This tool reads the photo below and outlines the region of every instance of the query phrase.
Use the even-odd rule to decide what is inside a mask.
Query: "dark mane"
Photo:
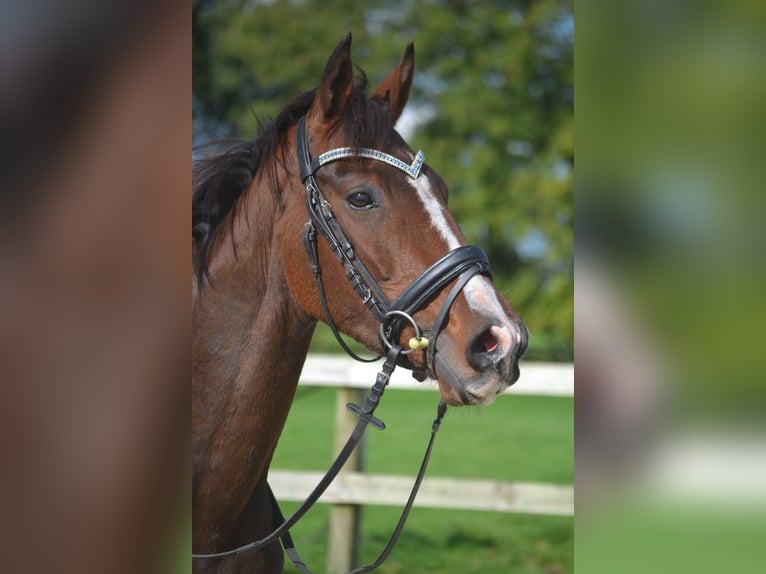
[[[312,90],[301,95],[288,104],[274,119],[261,126],[255,140],[230,140],[228,149],[194,161],[192,167],[192,255],[193,269],[200,289],[209,274],[209,258],[211,249],[226,220],[231,226],[239,200],[260,169],[270,169],[269,179],[271,191],[278,202],[281,198],[280,187],[277,183],[276,163],[272,161],[279,150],[285,132],[307,113],[313,103],[316,90]],[[385,106],[368,99],[365,93],[367,82],[364,72],[358,70],[359,76],[344,113],[343,128],[351,146],[377,147],[392,128],[390,114]],[[214,144],[204,144],[203,148]]]

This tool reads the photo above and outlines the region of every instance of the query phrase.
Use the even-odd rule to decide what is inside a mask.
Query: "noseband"
[[[477,246],[460,246],[450,251],[424,271],[391,303],[373,276],[358,256],[351,242],[343,231],[329,203],[320,190],[315,175],[319,168],[329,163],[350,158],[363,158],[383,162],[402,171],[413,180],[419,178],[425,157],[422,151],[418,151],[411,165],[382,151],[365,148],[339,148],[323,153],[312,161],[309,149],[304,116],[297,124],[296,145],[301,178],[306,191],[306,202],[309,219],[305,227],[304,242],[312,270],[315,276],[325,319],[339,343],[351,357],[368,363],[377,360],[384,354],[366,360],[351,351],[341,337],[331,315],[326,300],[317,250],[317,230],[325,239],[345,271],[347,278],[362,301],[380,324],[380,340],[383,350],[390,349],[397,343],[404,322],[412,325],[416,332],[416,337],[410,341],[409,348],[401,351],[398,363],[409,368],[414,368],[404,356],[412,352],[413,348],[426,348],[428,376],[435,379],[436,341],[444,326],[449,309],[468,281],[477,274],[489,274],[489,264],[485,252]],[[459,279],[444,303],[432,328],[426,331],[422,330],[411,316],[425,307],[455,279]],[[443,361],[439,361],[441,371],[450,371],[443,376],[465,401],[465,393],[457,378]],[[425,341],[419,337],[420,332],[430,333],[429,341]],[[426,378],[421,374],[412,374],[420,379]]]

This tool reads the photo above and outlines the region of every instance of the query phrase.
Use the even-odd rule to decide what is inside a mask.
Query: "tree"
[[[421,148],[450,186],[450,203],[469,241],[484,246],[490,257],[495,281],[527,323],[531,331],[530,358],[572,360],[573,351],[573,20],[571,3],[548,0],[479,2],[448,0],[405,0],[372,9],[355,0],[306,0],[299,2],[276,0],[272,2],[193,2],[194,91],[195,127],[200,138],[214,134],[253,137],[259,121],[271,117],[292,97],[316,85],[330,51],[347,31],[354,32],[353,59],[368,72],[373,86],[397,63],[407,41],[415,41],[417,68],[414,90],[403,122],[416,128],[407,136],[413,148]]]

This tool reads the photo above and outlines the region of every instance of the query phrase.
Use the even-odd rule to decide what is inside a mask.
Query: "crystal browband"
[[[342,159],[354,157],[362,157],[381,161],[399,169],[415,180],[418,176],[425,159],[425,154],[419,150],[416,154],[413,162],[409,165],[403,161],[386,153],[377,150],[366,148],[356,148],[346,147],[332,150],[318,156],[311,164],[312,174],[320,167],[326,164]]]

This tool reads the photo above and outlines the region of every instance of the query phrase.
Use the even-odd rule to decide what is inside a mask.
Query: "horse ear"
[[[318,123],[330,123],[339,118],[353,89],[354,78],[350,52],[351,40],[350,32],[343,39],[335,49],[329,59],[321,82],[318,86],[315,99],[308,113],[309,121],[314,121]]]
[[[408,100],[411,87],[414,75],[414,44],[410,41],[399,64],[378,87],[373,93],[372,98],[388,103],[394,123],[398,120]]]

